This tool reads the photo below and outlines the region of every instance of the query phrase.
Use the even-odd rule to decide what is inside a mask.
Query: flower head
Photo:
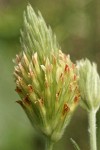
[[[42,133],[51,138],[51,140],[56,141],[60,139],[63,133],[65,128],[68,124],[71,117],[78,103],[79,95],[79,91],[77,83],[76,67],[71,61],[69,55],[65,55],[60,49],[55,36],[52,32],[51,28],[48,28],[45,22],[40,13],[40,11],[37,16],[34,11],[30,5],[27,7],[27,11],[24,17],[24,29],[22,33],[22,46],[23,50],[20,54],[16,56],[15,62],[16,64],[14,73],[16,84],[16,90],[19,95],[22,99],[17,103],[21,104],[32,124],[36,129],[41,131]]]
[[[100,106],[100,78],[97,71],[97,66],[95,63],[91,64],[91,62],[87,59],[83,60],[81,60],[77,62],[79,77],[79,85],[81,97],[81,105],[88,111],[93,110],[97,111]]]

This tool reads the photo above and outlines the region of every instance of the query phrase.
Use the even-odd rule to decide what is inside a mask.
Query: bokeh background
[[[22,28],[23,22],[23,12],[26,8],[28,2],[32,4],[33,8],[37,11],[39,9],[42,13],[48,25],[49,23],[56,34],[63,51],[70,54],[73,61],[79,60],[79,59],[87,57],[92,61],[95,61],[98,65],[98,70],[100,74],[100,0],[29,0],[27,3],[27,0],[0,0],[0,150],[40,150],[44,149],[44,143],[43,139],[40,135],[36,134],[29,121],[24,113],[22,109],[15,101],[19,99],[17,95],[14,90],[15,89],[15,85],[13,77],[14,64],[13,64],[12,60],[15,56],[21,49],[19,40],[20,34],[20,28]],[[74,150],[69,138],[72,138],[78,143],[82,150],[89,150],[89,145],[88,134],[87,130],[88,126],[87,115],[85,111],[78,107],[62,139],[55,145],[55,150]],[[97,124],[98,150],[100,150],[100,112],[98,112],[97,117]]]

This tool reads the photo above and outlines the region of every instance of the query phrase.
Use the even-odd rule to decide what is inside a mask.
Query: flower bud
[[[97,111],[100,105],[100,78],[97,71],[97,65],[95,63],[91,63],[88,59],[84,59],[86,60],[81,60],[77,62],[79,77],[79,85],[81,97],[81,106],[85,108],[88,111],[93,110]]]

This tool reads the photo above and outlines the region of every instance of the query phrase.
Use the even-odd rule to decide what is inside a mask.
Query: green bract
[[[70,118],[78,103],[79,96],[79,92],[77,84],[77,80],[76,69],[75,65],[71,61],[69,55],[63,54],[59,47],[55,36],[52,32],[51,27],[48,28],[39,11],[37,16],[34,11],[30,5],[27,7],[27,11],[24,16],[24,28],[22,32],[22,38],[21,42],[23,51],[18,55],[17,54],[15,62],[16,64],[14,74],[16,82],[16,90],[21,98],[21,100],[17,102],[20,103],[34,127],[35,128],[47,136],[53,141],[58,141],[61,137],[63,133],[66,126],[68,125]]]
[[[87,58],[86,60],[82,60],[77,62],[78,68],[79,72],[78,70],[79,76],[79,85],[81,97],[82,100],[81,101],[82,106],[87,110],[89,110],[87,111],[93,110],[97,111],[100,105],[100,78],[97,72],[97,67],[95,63],[91,64],[91,63]]]

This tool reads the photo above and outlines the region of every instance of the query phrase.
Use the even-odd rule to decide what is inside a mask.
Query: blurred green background
[[[19,40],[20,34],[20,28],[22,28],[23,22],[23,12],[26,8],[27,0],[0,0],[0,150],[23,150],[21,149],[28,150],[40,150],[44,149],[44,142],[40,136],[36,134],[31,125],[24,112],[21,108],[15,101],[19,99],[17,95],[14,90],[15,89],[15,85],[13,77],[13,73],[14,67],[12,60],[15,56],[21,49]],[[98,70],[100,73],[100,11],[100,0],[29,0],[33,7],[36,11],[39,9],[43,15],[47,23],[50,24],[53,30],[56,34],[63,51],[70,54],[72,59],[74,62],[78,59],[88,57],[91,61],[95,61],[98,65]],[[69,138],[73,138],[80,146],[82,150],[89,150],[89,144],[87,128],[88,124],[87,119],[87,115],[85,111],[78,107],[71,121],[69,126],[67,127],[66,132],[61,140],[55,145],[55,150],[74,150]],[[100,150],[100,128],[99,130],[100,124],[100,112],[98,112],[97,117],[97,124],[98,150]]]

